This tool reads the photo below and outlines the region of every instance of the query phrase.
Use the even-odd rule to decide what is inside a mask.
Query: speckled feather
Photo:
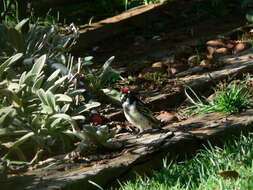
[[[122,105],[126,119],[133,125],[138,128],[139,128],[140,132],[147,129],[160,128],[161,124],[159,120],[158,120],[153,116],[151,111],[149,109],[142,101],[135,97],[131,91],[126,91],[121,94],[121,99]]]

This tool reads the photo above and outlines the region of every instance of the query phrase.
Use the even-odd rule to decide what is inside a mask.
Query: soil
[[[211,39],[216,40],[218,39],[217,35],[225,33],[230,31],[245,24],[245,18],[243,14],[239,13],[206,18],[193,18],[198,13],[194,13],[186,7],[190,4],[179,3],[178,7],[172,12],[167,12],[159,13],[160,18],[145,27],[134,27],[129,31],[115,35],[92,45],[92,46],[82,50],[78,54],[83,56],[90,55],[94,57],[95,64],[99,67],[109,58],[112,56],[116,57],[112,65],[115,68],[122,71],[122,76],[127,78],[132,77],[126,84],[117,83],[116,88],[127,87],[141,92],[141,98],[145,101],[146,97],[152,96],[152,92],[158,94],[179,92],[182,88],[182,84],[178,82],[176,74],[177,74],[202,64],[202,68],[200,72],[216,69],[221,66],[213,61],[213,57],[207,58],[208,54],[206,42]],[[234,36],[226,36],[234,42],[237,41],[242,31],[233,33]],[[199,56],[197,63],[192,64],[187,60],[192,56]],[[157,72],[152,65],[160,61],[165,67],[159,67]],[[229,54],[225,53],[221,56]],[[185,17],[190,18],[185,20]]]
[[[140,97],[144,102],[148,103],[152,97],[161,94],[182,93],[184,83],[180,81],[180,75],[187,75],[183,73],[189,71],[188,76],[192,72],[191,70],[198,67],[196,74],[215,70],[225,65],[216,61],[218,58],[226,55],[235,54],[235,47],[246,34],[252,36],[249,29],[241,29],[231,32],[235,29],[245,24],[245,14],[238,11],[233,4],[229,11],[235,14],[201,16],[192,9],[192,3],[185,1],[173,3],[170,8],[163,10],[156,15],[160,18],[144,26],[133,26],[130,30],[113,35],[86,48],[76,53],[81,56],[90,55],[94,57],[95,65],[99,68],[106,60],[112,56],[116,57],[112,65],[115,68],[122,71],[122,76],[129,80],[126,83],[118,82],[113,88],[119,89],[123,87],[127,87],[140,93]],[[220,49],[213,53],[207,43],[211,40],[224,43],[223,52]],[[110,115],[121,110],[114,107],[114,106],[101,109],[101,114]],[[171,107],[167,107],[166,111],[177,111],[176,105],[183,104],[182,99],[178,99],[181,101],[171,105]],[[153,109],[158,115],[166,110],[161,110]],[[233,45],[234,50],[227,48],[232,41]],[[193,56],[198,57],[193,62],[189,61]],[[124,124],[121,122],[114,125],[124,127]],[[208,96],[213,92],[209,90],[205,95]],[[117,121],[125,119],[121,115]],[[250,46],[247,42],[244,49],[246,49]],[[119,14],[117,20],[121,19]],[[110,22],[108,18],[105,22]],[[214,50],[218,49],[215,45]]]
[[[161,60],[165,56],[173,55],[175,48],[178,48],[179,46],[183,46],[191,41],[202,38],[213,37],[218,34],[224,33],[233,29],[240,26],[245,23],[245,19],[239,16],[234,17],[228,16],[226,18],[218,19],[220,18],[201,21],[195,23],[191,23],[184,25],[175,23],[171,25],[160,24],[163,26],[162,31],[158,32],[152,31],[153,26],[144,30],[137,29],[126,34],[119,34],[118,36],[114,36],[101,42],[86,50],[87,54],[94,56],[96,62],[102,63],[110,57],[115,56],[116,58],[114,64],[115,67],[126,67],[129,73],[131,74],[131,72],[136,73],[147,66],[149,66],[153,62]],[[95,51],[91,51],[93,50],[97,47],[99,49]],[[188,56],[191,52],[185,52]],[[158,25],[159,23],[153,23]]]
[[[128,72],[133,73],[139,72],[144,67],[153,62],[158,61],[165,56],[172,55],[179,46],[183,46],[193,40],[199,40],[202,38],[211,38],[218,34],[224,33],[242,25],[245,24],[245,15],[242,13],[236,12],[236,14],[214,17],[210,16],[205,18],[197,18],[193,19],[192,17],[198,17],[194,13],[187,11],[185,2],[176,6],[183,6],[173,9],[168,13],[163,10],[164,12],[157,15],[158,19],[144,27],[142,26],[135,26],[125,33],[121,33],[117,35],[113,35],[106,39],[97,43],[93,44],[93,46],[83,50],[78,54],[83,55],[83,51],[85,54],[94,56],[95,62],[102,63],[110,57],[115,55],[116,59],[113,66],[117,67],[127,67]],[[188,55],[193,52],[183,52]],[[117,19],[120,20],[120,16],[119,14]],[[144,19],[141,23],[145,23]],[[142,63],[142,67],[138,65]],[[193,48],[199,48],[198,46]],[[142,62],[145,62],[144,66]]]

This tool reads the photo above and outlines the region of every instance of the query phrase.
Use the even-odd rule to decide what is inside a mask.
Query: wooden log
[[[87,24],[80,27],[80,37],[73,51],[78,51],[83,50],[88,47],[92,47],[92,45],[109,37],[124,32],[128,31],[134,28],[141,28],[150,24],[156,20],[160,20],[160,14],[162,14],[162,9],[165,9],[167,5],[166,3],[158,3],[156,4],[151,4],[146,6],[142,6],[135,8],[113,17],[105,19],[93,24]]]
[[[198,91],[205,91],[209,87],[221,80],[228,78],[231,76],[239,75],[243,73],[253,73],[253,47],[247,50],[236,55],[231,55],[222,57],[217,61],[223,62],[224,66],[214,71],[207,71],[200,74],[196,74],[179,77],[171,79],[182,85],[180,89],[172,93],[166,93],[150,96],[146,100],[147,104],[148,104],[152,111],[160,111],[165,109],[172,108],[180,104],[186,97],[184,93],[184,88],[182,87],[186,85],[194,89],[198,89]],[[112,114],[114,119],[120,118],[124,117],[122,112],[119,112]]]
[[[200,74],[196,74],[178,78],[172,79],[172,80],[179,84],[181,84],[179,90],[175,92],[167,94],[160,94],[155,96],[151,96],[145,100],[151,105],[153,111],[157,111],[162,110],[169,107],[173,107],[178,105],[186,98],[184,92],[184,86],[188,86],[194,89],[198,89],[198,91],[206,91],[208,86],[209,87],[220,81],[229,78],[229,77],[239,75],[243,73],[253,73],[253,48],[248,49],[236,55],[230,56],[232,55],[221,57],[218,61],[223,63],[224,66],[214,71],[207,71]]]
[[[129,179],[134,176],[136,172],[140,174],[149,173],[154,169],[161,168],[163,159],[167,158],[169,160],[188,154],[194,154],[197,150],[201,148],[202,144],[212,140],[213,143],[220,142],[227,138],[231,138],[235,135],[239,135],[243,132],[247,132],[252,131],[253,115],[253,109],[250,109],[245,112],[240,114],[226,116],[215,113],[196,117],[191,119],[167,126],[162,130],[149,132],[139,137],[135,135],[127,135],[119,137],[117,141],[125,143],[125,147],[119,155],[113,158],[95,162],[90,166],[72,164],[73,168],[69,170],[60,169],[67,167],[66,163],[61,163],[56,167],[40,170],[31,171],[26,173],[23,176],[9,177],[8,182],[0,184],[10,189],[36,189],[40,190],[49,189],[90,189],[97,189],[89,181],[89,180],[94,182],[101,186],[105,187],[118,179],[121,180]],[[173,133],[169,131],[170,129]]]

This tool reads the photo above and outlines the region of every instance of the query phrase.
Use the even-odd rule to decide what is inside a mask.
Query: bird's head
[[[131,92],[128,88],[122,88],[121,91],[120,99],[122,103],[126,101],[126,100],[129,96]]]
[[[137,92],[133,91],[129,90],[131,89],[126,88],[122,88],[121,91],[121,93],[120,98],[122,103],[125,102],[129,97],[130,102],[131,102],[136,99]]]

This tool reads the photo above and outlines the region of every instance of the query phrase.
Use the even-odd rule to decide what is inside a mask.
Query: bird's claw
[[[152,134],[161,132],[160,131],[160,129],[145,129],[147,130],[143,130],[138,133],[137,138],[138,138],[144,135],[145,134],[149,134],[147,133]]]

